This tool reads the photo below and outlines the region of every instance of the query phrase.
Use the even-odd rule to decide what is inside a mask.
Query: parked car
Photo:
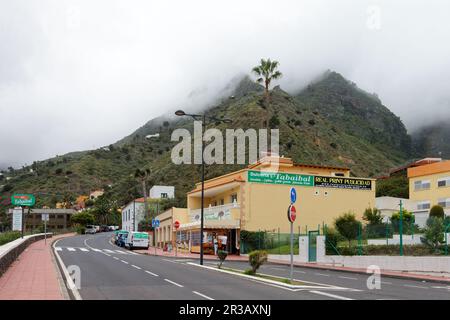
[[[116,244],[120,247],[125,247],[127,242],[128,234],[128,232],[126,231],[124,232],[122,232],[118,233]]]
[[[104,225],[103,225],[101,226],[100,227],[100,232],[106,232],[110,231],[108,226]]]
[[[100,226],[98,225],[93,226],[95,227],[96,231],[96,232],[100,232]]]
[[[126,245],[131,251],[135,248],[143,248],[148,249],[149,247],[149,238],[148,233],[144,232],[138,232],[132,231],[134,232],[130,232],[127,238]]]
[[[87,225],[85,228],[85,234],[95,234],[97,232],[95,226],[91,225]]]

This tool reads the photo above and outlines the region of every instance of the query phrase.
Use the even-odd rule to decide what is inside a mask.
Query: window
[[[444,208],[450,207],[450,198],[442,198],[438,200],[438,205]]]
[[[430,209],[430,201],[422,201],[417,204],[417,209],[420,210],[426,210]]]
[[[168,194],[166,193],[161,193],[161,198],[168,198]]]
[[[430,189],[430,180],[423,180],[419,181],[415,181],[414,184],[414,190],[417,191],[423,190]]]
[[[224,205],[224,199],[220,199],[220,205]]]
[[[450,177],[446,177],[444,178],[438,179],[438,187],[445,187],[450,186]]]
[[[217,206],[217,201],[213,201],[212,204],[212,206]]]
[[[339,177],[344,177],[345,176],[344,173],[334,173],[334,176]]]
[[[237,202],[237,194],[235,193],[236,194],[232,194],[231,197],[231,203]]]
[[[64,215],[58,215],[57,218],[59,219],[63,219],[64,217]]]

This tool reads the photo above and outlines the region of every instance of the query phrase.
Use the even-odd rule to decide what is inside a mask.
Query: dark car
[[[100,232],[109,232],[110,231],[108,226],[104,225],[103,225],[101,226],[100,227]]]
[[[128,233],[119,233],[117,237],[117,239],[116,244],[120,247],[125,247],[126,242],[128,235]]]

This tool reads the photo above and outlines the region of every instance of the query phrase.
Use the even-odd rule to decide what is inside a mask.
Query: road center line
[[[315,273],[315,275],[324,276],[329,277],[330,275],[329,274]]]
[[[184,287],[184,286],[172,281],[168,279],[164,279],[165,281],[175,285],[179,287]]]
[[[130,265],[133,267],[140,270],[141,268],[135,265]]]
[[[158,277],[158,275],[154,273],[147,270],[145,270],[145,272],[153,276]]]
[[[312,290],[314,291],[308,291],[312,293],[321,295],[337,299],[344,300],[353,300],[353,299],[337,295],[324,292],[318,291]]]
[[[178,263],[178,262],[168,259],[162,259],[162,260],[173,263]]]
[[[120,261],[126,264],[129,264],[127,261],[121,260]]]
[[[351,277],[339,276],[339,278],[343,279],[358,280],[357,278]]]
[[[215,300],[212,298],[207,296],[196,291],[192,291],[193,293],[202,297],[209,300]]]
[[[118,260],[120,259],[116,257],[112,257],[116,260]]]

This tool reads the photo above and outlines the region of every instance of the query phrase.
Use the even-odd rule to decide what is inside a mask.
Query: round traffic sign
[[[178,229],[180,226],[180,222],[179,221],[175,221],[174,224],[175,229]]]
[[[296,190],[293,186],[290,190],[290,196],[291,204],[295,203],[296,202],[297,196]]]
[[[295,221],[296,217],[296,209],[294,205],[290,205],[288,208],[288,209],[287,213],[289,222],[293,223]]]

